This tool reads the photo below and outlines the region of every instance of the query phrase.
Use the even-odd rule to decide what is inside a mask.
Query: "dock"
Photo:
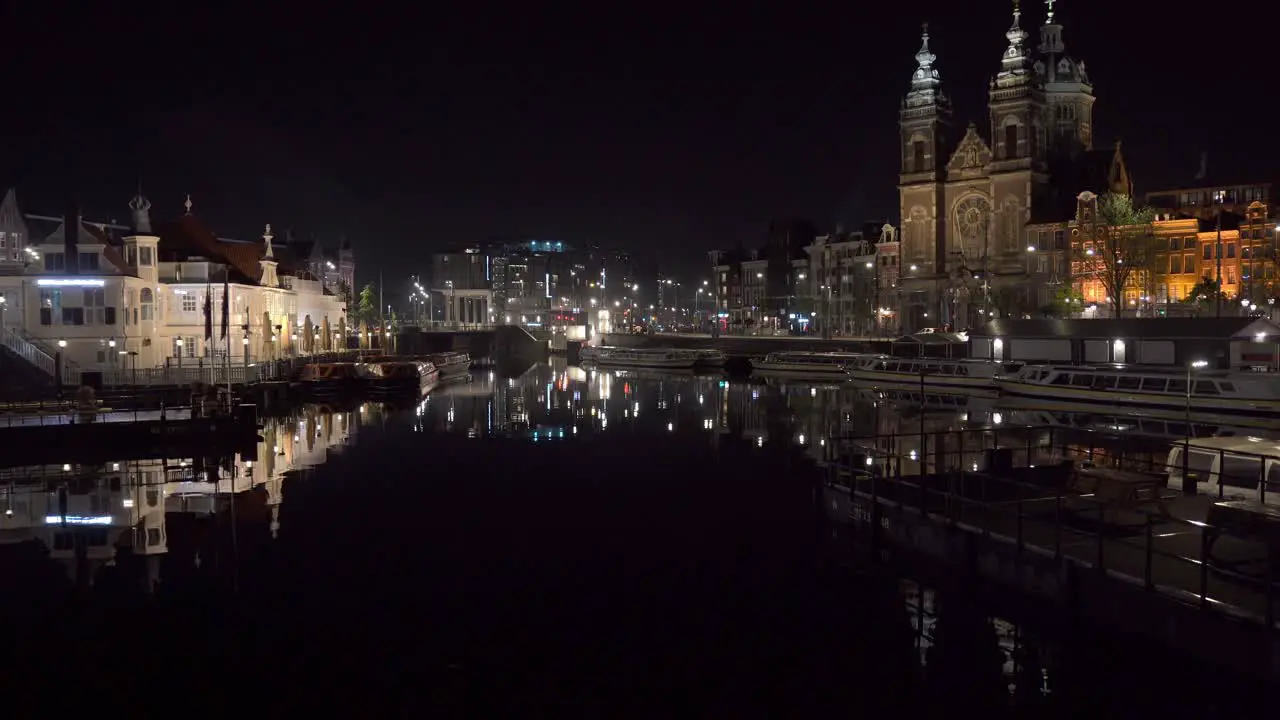
[[[1100,621],[1273,682],[1280,679],[1280,642],[1275,613],[1280,604],[1280,549],[1263,534],[1242,533],[1222,523],[1218,497],[1188,495],[1164,485],[1153,463],[1104,449],[1097,434],[1056,432],[1046,444],[1042,428],[1011,428],[997,433],[985,429],[929,434],[923,443],[937,449],[919,453],[920,435],[901,435],[846,439],[843,446],[857,449],[831,464],[821,498],[829,517],[855,526],[857,542],[925,558],[988,582],[1047,601],[1067,612]],[[1079,481],[1078,463],[1085,460],[1127,476],[1107,489]]]

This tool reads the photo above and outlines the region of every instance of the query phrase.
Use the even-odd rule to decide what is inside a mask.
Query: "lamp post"
[[[182,359],[184,342],[183,338],[179,337],[175,339],[177,361],[177,365],[179,372],[179,376],[181,379],[182,369]]]
[[[1185,431],[1184,446],[1182,456],[1182,489],[1185,494],[1192,495],[1196,493],[1196,481],[1189,476],[1189,441],[1192,433],[1191,412],[1192,380],[1194,370],[1206,367],[1209,363],[1204,360],[1195,360],[1188,363],[1187,367],[1185,397]]]

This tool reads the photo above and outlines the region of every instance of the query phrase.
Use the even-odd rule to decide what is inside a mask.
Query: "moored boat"
[[[845,374],[844,365],[863,356],[857,353],[788,351],[767,353],[765,358],[752,360],[752,368],[754,372],[765,373],[782,373],[798,375],[818,375]]]
[[[868,354],[859,356],[844,366],[851,379],[870,384],[898,387],[941,386],[996,392],[994,380],[997,376],[1019,371],[1024,363],[966,359],[913,358],[898,358],[893,356]]]
[[[588,362],[603,366],[685,369],[692,369],[698,361],[697,351],[672,349],[634,349],[615,347],[598,347],[596,348],[584,348],[581,358],[583,362]]]
[[[467,373],[471,365],[471,359],[468,353],[452,351],[450,352],[436,353],[428,356],[430,361],[439,372],[440,379],[450,379]]]
[[[995,377],[995,383],[1001,392],[1010,395],[1089,402],[1102,404],[1181,409],[1187,412],[1207,410],[1263,414],[1280,414],[1280,375],[1273,373],[1200,370],[1190,373],[1184,369],[1126,365],[1087,366],[1027,365],[1015,373]]]
[[[692,351],[696,354],[696,366],[700,368],[720,368],[724,367],[727,358],[724,352],[716,349],[696,349]]]
[[[333,395],[350,392],[358,392],[364,388],[365,382],[357,363],[342,363],[311,363],[303,366],[298,377],[298,387],[309,394],[316,395]]]
[[[394,394],[423,393],[430,389],[439,379],[439,371],[431,362],[421,361],[383,361],[385,362],[365,363],[361,367],[369,392],[377,394]]]

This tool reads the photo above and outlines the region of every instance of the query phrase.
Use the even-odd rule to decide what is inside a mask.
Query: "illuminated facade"
[[[1084,63],[1067,54],[1061,24],[1051,6],[1040,28],[1038,48],[1031,50],[1016,2],[1012,22],[1005,34],[1008,44],[1000,60],[1000,69],[988,88],[988,117],[985,129],[971,123],[956,143],[951,102],[943,90],[927,27],[915,57],[917,64],[899,114],[901,169],[900,179],[902,330],[953,324],[958,330],[990,318],[1033,313],[1052,301],[1069,270],[1068,226],[1074,216],[1076,196],[1083,190],[1133,192],[1119,148],[1093,151],[1093,88]]]
[[[128,226],[84,221],[76,209],[59,218],[26,215],[23,228],[54,227],[23,243],[23,264],[0,276],[0,322],[5,327],[4,344],[13,352],[28,359],[59,357],[65,381],[78,382],[82,371],[101,371],[105,383],[137,368],[144,369],[187,362],[188,366],[217,364],[229,351],[236,364],[341,346],[340,329],[345,327],[345,305],[337,294],[307,272],[305,258],[296,258],[274,245],[269,225],[261,242],[245,242],[216,237],[192,213],[189,198],[179,219],[152,227],[149,201],[140,195],[130,202],[134,222]],[[227,336],[223,337],[221,324],[224,283],[229,299]],[[206,301],[213,321],[213,340],[206,340]],[[15,211],[11,193],[0,213],[2,219]]]

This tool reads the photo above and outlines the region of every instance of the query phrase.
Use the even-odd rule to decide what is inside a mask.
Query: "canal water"
[[[1146,712],[1185,717],[1255,717],[1269,707],[1260,689],[1241,678],[1113,631],[1070,623],[897,561],[860,552],[819,509],[813,497],[833,437],[1022,423],[1018,410],[960,397],[893,397],[829,383],[772,382],[620,371],[588,371],[555,363],[509,373],[484,371],[399,407],[369,402],[300,407],[265,421],[261,442],[235,457],[138,459],[122,447],[118,463],[6,468],[0,557],[6,637],[1,654],[12,687],[41,687],[46,704],[123,711],[177,703],[266,711],[359,708],[360,712],[439,712],[450,716],[519,711],[562,717],[761,716],[842,717],[869,710],[904,717],[983,713],[988,717],[1126,717]]]

